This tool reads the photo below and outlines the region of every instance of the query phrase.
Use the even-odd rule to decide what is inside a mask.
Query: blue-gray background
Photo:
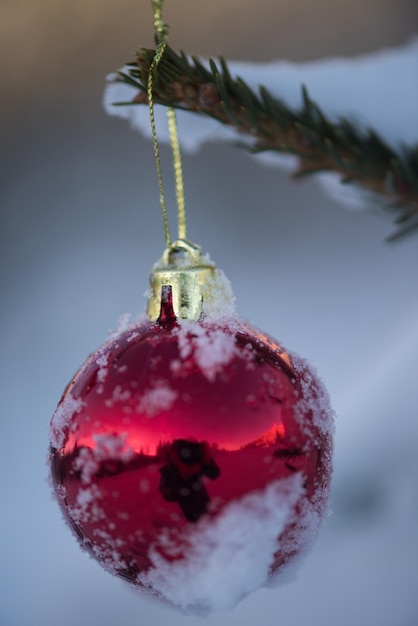
[[[1,6],[2,111],[1,268],[2,275],[1,374],[1,548],[0,625],[5,626],[82,626],[124,624],[198,625],[202,619],[182,616],[143,601],[81,553],[52,500],[46,478],[47,425],[64,386],[87,355],[102,343],[122,313],[142,310],[150,265],[161,255],[163,242],[151,145],[121,121],[106,117],[100,106],[104,75],[131,58],[136,45],[152,45],[150,8],[145,0],[43,0],[23,0]],[[232,613],[212,615],[209,625],[324,626],[344,625],[415,626],[418,622],[417,368],[418,340],[417,239],[412,237],[392,247],[383,242],[392,229],[386,217],[347,211],[328,199],[314,181],[294,184],[281,172],[261,166],[236,148],[214,143],[184,161],[191,238],[201,244],[232,280],[241,314],[316,364],[331,393],[338,414],[333,513],[295,583],[279,590],[256,592]],[[418,29],[416,4],[414,0],[286,1],[213,0],[209,3],[167,0],[166,15],[172,26],[172,45],[204,55],[222,52],[229,58],[264,61],[280,57],[296,60],[362,53],[405,42]]]

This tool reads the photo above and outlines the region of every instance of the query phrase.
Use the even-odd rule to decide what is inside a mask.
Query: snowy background
[[[0,625],[5,626],[68,626],[160,624],[197,626],[203,620],[178,614],[144,601],[80,552],[49,493],[45,463],[48,421],[65,385],[89,353],[101,344],[122,313],[142,310],[150,265],[161,255],[163,241],[151,144],[122,121],[109,118],[100,107],[105,75],[129,60],[136,45],[152,45],[151,14],[146,0],[122,0],[118,2],[22,0],[2,8],[0,44],[2,48],[2,229],[2,308],[1,341],[2,368],[1,545]],[[383,241],[392,231],[390,221],[378,214],[348,211],[328,197],[316,181],[292,183],[282,171],[265,167],[244,153],[221,142],[205,144],[198,153],[184,158],[190,238],[203,246],[232,280],[241,315],[315,363],[331,394],[338,417],[333,493],[333,513],[295,583],[277,590],[260,590],[230,613],[213,614],[205,623],[220,626],[250,625],[323,626],[345,625],[414,626],[418,623],[417,579],[418,575],[418,431],[417,408],[418,337],[417,240],[415,236],[392,246]],[[190,0],[168,0],[165,14],[172,26],[171,44],[204,55],[222,53],[229,58],[266,62],[280,57],[303,63],[324,57],[359,55],[406,44],[418,30],[416,0],[283,1],[214,0],[196,7]],[[163,147],[163,163],[170,167],[168,151]],[[395,128],[397,110],[391,103]]]

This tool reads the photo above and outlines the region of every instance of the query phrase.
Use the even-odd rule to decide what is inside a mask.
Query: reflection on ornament
[[[327,508],[331,470],[332,417],[326,393],[306,362],[285,352],[275,341],[239,321],[232,311],[219,272],[215,270],[196,292],[201,304],[198,320],[183,319],[173,309],[173,291],[178,302],[183,302],[180,286],[157,283],[153,296],[159,295],[160,316],[154,321],[148,318],[111,339],[88,359],[68,386],[51,421],[51,464],[54,487],[64,514],[83,547],[109,571],[168,602],[190,610],[227,609],[273,577],[313,539]],[[206,296],[209,282],[212,287],[212,297]],[[181,271],[188,267],[182,259]]]

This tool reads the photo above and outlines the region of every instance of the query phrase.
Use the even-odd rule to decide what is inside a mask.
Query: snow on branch
[[[316,173],[332,195],[343,204],[356,207],[368,206],[378,198],[386,198],[385,209],[391,208],[399,225],[395,237],[418,227],[418,46],[418,38],[405,46],[347,59],[327,59],[303,63],[280,61],[263,64],[202,60],[177,53],[167,46],[154,83],[155,101],[165,106],[173,106],[178,109],[180,136],[183,149],[189,152],[196,151],[204,142],[216,139],[234,141],[245,138],[245,145],[251,152],[260,153],[262,160],[292,170],[295,177]],[[151,136],[148,111],[146,94],[148,73],[154,54],[154,50],[140,49],[136,60],[109,77],[104,96],[104,107],[109,114],[128,119],[132,125],[146,136]],[[165,110],[157,106],[156,117],[160,141],[169,141],[167,126],[161,118]],[[337,181],[356,184],[342,186]]]

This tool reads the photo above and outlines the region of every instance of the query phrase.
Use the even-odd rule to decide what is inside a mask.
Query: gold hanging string
[[[147,89],[151,127],[156,165],[159,190],[165,237],[167,248],[171,246],[171,239],[169,231],[168,217],[164,194],[162,174],[159,150],[156,129],[154,111],[153,88],[153,80],[156,74],[158,66],[166,48],[165,38],[168,33],[168,25],[162,20],[162,10],[163,0],[152,0],[153,19],[157,42],[157,46],[155,54],[149,70]],[[186,217],[182,165],[178,135],[176,117],[174,109],[170,107],[167,112],[170,141],[173,163],[177,209],[178,229],[178,239],[186,239]]]
[[[166,246],[169,247],[171,243],[171,239],[169,231],[168,218],[163,186],[162,174],[160,157],[156,129],[154,112],[153,91],[153,76],[155,69],[160,61],[165,49],[166,45],[165,41],[161,41],[157,47],[155,55],[150,68],[148,77],[147,90],[151,127],[158,181],[160,202],[162,214],[165,240],[166,242]]]
[[[154,29],[159,41],[164,41],[168,33],[168,24],[165,23],[162,18],[162,10],[163,0],[151,0],[152,5],[153,17],[153,23]]]
[[[177,205],[178,231],[178,239],[186,239],[186,216],[182,166],[181,156],[178,136],[175,110],[170,107],[167,113],[171,147],[172,151],[175,182],[176,201]]]

